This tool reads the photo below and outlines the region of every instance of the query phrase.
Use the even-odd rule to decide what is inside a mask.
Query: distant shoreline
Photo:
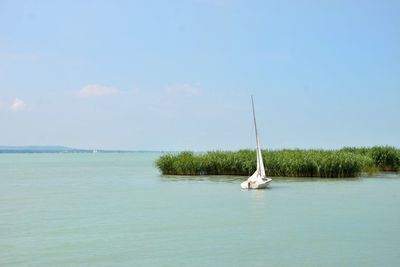
[[[163,153],[163,151],[158,151],[136,150],[117,150],[95,149],[82,149],[74,148],[59,146],[0,146],[0,154],[16,154],[20,153],[27,154],[32,154],[36,153],[40,154],[47,153],[101,153],[153,153],[157,152],[159,153]]]
[[[11,151],[4,150],[0,150],[0,154],[94,154],[98,153],[102,154],[113,153],[167,153],[169,152],[159,151],[139,151],[133,150],[134,151],[119,150],[103,150],[95,152],[91,150],[87,150],[67,151],[37,151],[25,150],[27,151],[21,150],[18,151],[14,150],[9,150]]]

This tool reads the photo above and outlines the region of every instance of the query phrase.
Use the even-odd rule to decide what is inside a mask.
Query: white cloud
[[[198,96],[201,94],[201,90],[198,88],[188,84],[177,84],[166,88],[166,93],[171,94],[180,94],[194,96]]]
[[[121,91],[116,88],[112,87],[100,86],[101,85],[89,84],[91,85],[87,85],[80,89],[77,93],[78,96],[83,97],[99,96],[112,95],[119,94]]]
[[[10,107],[11,111],[16,112],[22,111],[26,110],[27,106],[25,102],[22,100],[18,98],[15,98],[12,103]]]

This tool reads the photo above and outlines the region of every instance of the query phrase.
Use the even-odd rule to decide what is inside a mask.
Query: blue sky
[[[262,147],[267,148],[336,148],[344,146],[400,145],[400,1],[232,1],[224,0],[170,1],[0,1],[0,145],[45,145],[54,144],[85,148],[164,150],[194,149],[199,150],[221,149],[228,150],[254,147],[250,96],[254,94]]]

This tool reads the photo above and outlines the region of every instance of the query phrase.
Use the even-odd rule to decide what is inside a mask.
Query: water
[[[0,154],[0,266],[241,266],[400,266],[400,176],[394,174],[346,180],[318,180],[274,179],[270,190],[254,191],[241,191],[239,185],[242,178],[232,177],[189,177],[185,179],[174,177],[161,177],[153,163],[159,154],[153,153],[99,154]]]

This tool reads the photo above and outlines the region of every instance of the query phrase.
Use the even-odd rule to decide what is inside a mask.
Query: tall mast
[[[260,167],[260,160],[258,150],[259,152],[259,145],[258,136],[258,132],[257,127],[255,114],[254,103],[253,96],[251,96],[252,104],[253,117],[255,130],[256,142],[256,147],[257,163],[257,171],[259,171]]]
[[[251,96],[252,101],[253,117],[255,129],[256,141],[256,146],[257,164],[257,173],[263,177],[265,177],[265,169],[264,167],[262,155],[259,142],[258,131],[256,122],[256,118],[255,113],[253,96]]]

